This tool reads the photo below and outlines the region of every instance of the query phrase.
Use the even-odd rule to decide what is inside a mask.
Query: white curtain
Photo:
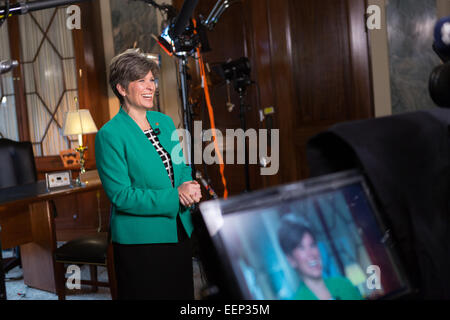
[[[19,16],[19,21],[23,75],[25,79],[25,88],[31,138],[36,156],[58,155],[61,150],[68,149],[71,145],[68,139],[62,136],[62,129],[65,113],[70,110],[76,109],[74,98],[78,95],[77,88],[76,68],[72,32],[66,26],[67,15],[64,8],[36,11],[26,15]]]

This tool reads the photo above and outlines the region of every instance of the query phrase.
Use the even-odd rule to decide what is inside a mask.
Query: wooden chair
[[[90,280],[81,280],[80,284],[91,285],[95,293],[99,287],[109,287],[113,301],[117,299],[117,292],[116,279],[114,270],[113,249],[109,232],[100,232],[92,235],[88,235],[69,241],[55,250],[55,274],[58,299],[65,300],[66,290],[65,265],[89,265],[90,269]],[[99,282],[97,278],[97,266],[106,266],[108,274],[108,282]]]

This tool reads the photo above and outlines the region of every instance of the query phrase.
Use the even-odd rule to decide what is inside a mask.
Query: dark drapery
[[[376,198],[383,219],[392,232],[395,245],[401,261],[413,286],[418,289],[418,296],[425,298],[450,298],[450,151],[450,109],[433,109],[432,110],[409,113],[388,117],[339,124],[312,138],[308,143],[307,154],[311,176],[317,176],[353,168],[360,168],[367,178]]]

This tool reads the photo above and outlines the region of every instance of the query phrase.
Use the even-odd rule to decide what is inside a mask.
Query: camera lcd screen
[[[374,206],[364,179],[358,172],[351,171],[236,197],[226,200],[216,200],[203,203],[200,208],[205,223],[218,254],[241,298],[260,300],[367,300],[393,297],[406,291],[408,287],[394,253],[390,247],[390,234],[383,226]]]

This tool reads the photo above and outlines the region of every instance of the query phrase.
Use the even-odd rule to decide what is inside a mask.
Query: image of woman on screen
[[[278,232],[278,236],[281,247],[286,256],[289,263],[298,273],[301,279],[301,283],[295,294],[293,295],[292,300],[361,300],[362,297],[359,291],[347,278],[341,277],[336,277],[324,278],[321,254],[317,245],[316,237],[312,231],[306,224],[289,220],[284,220]]]

